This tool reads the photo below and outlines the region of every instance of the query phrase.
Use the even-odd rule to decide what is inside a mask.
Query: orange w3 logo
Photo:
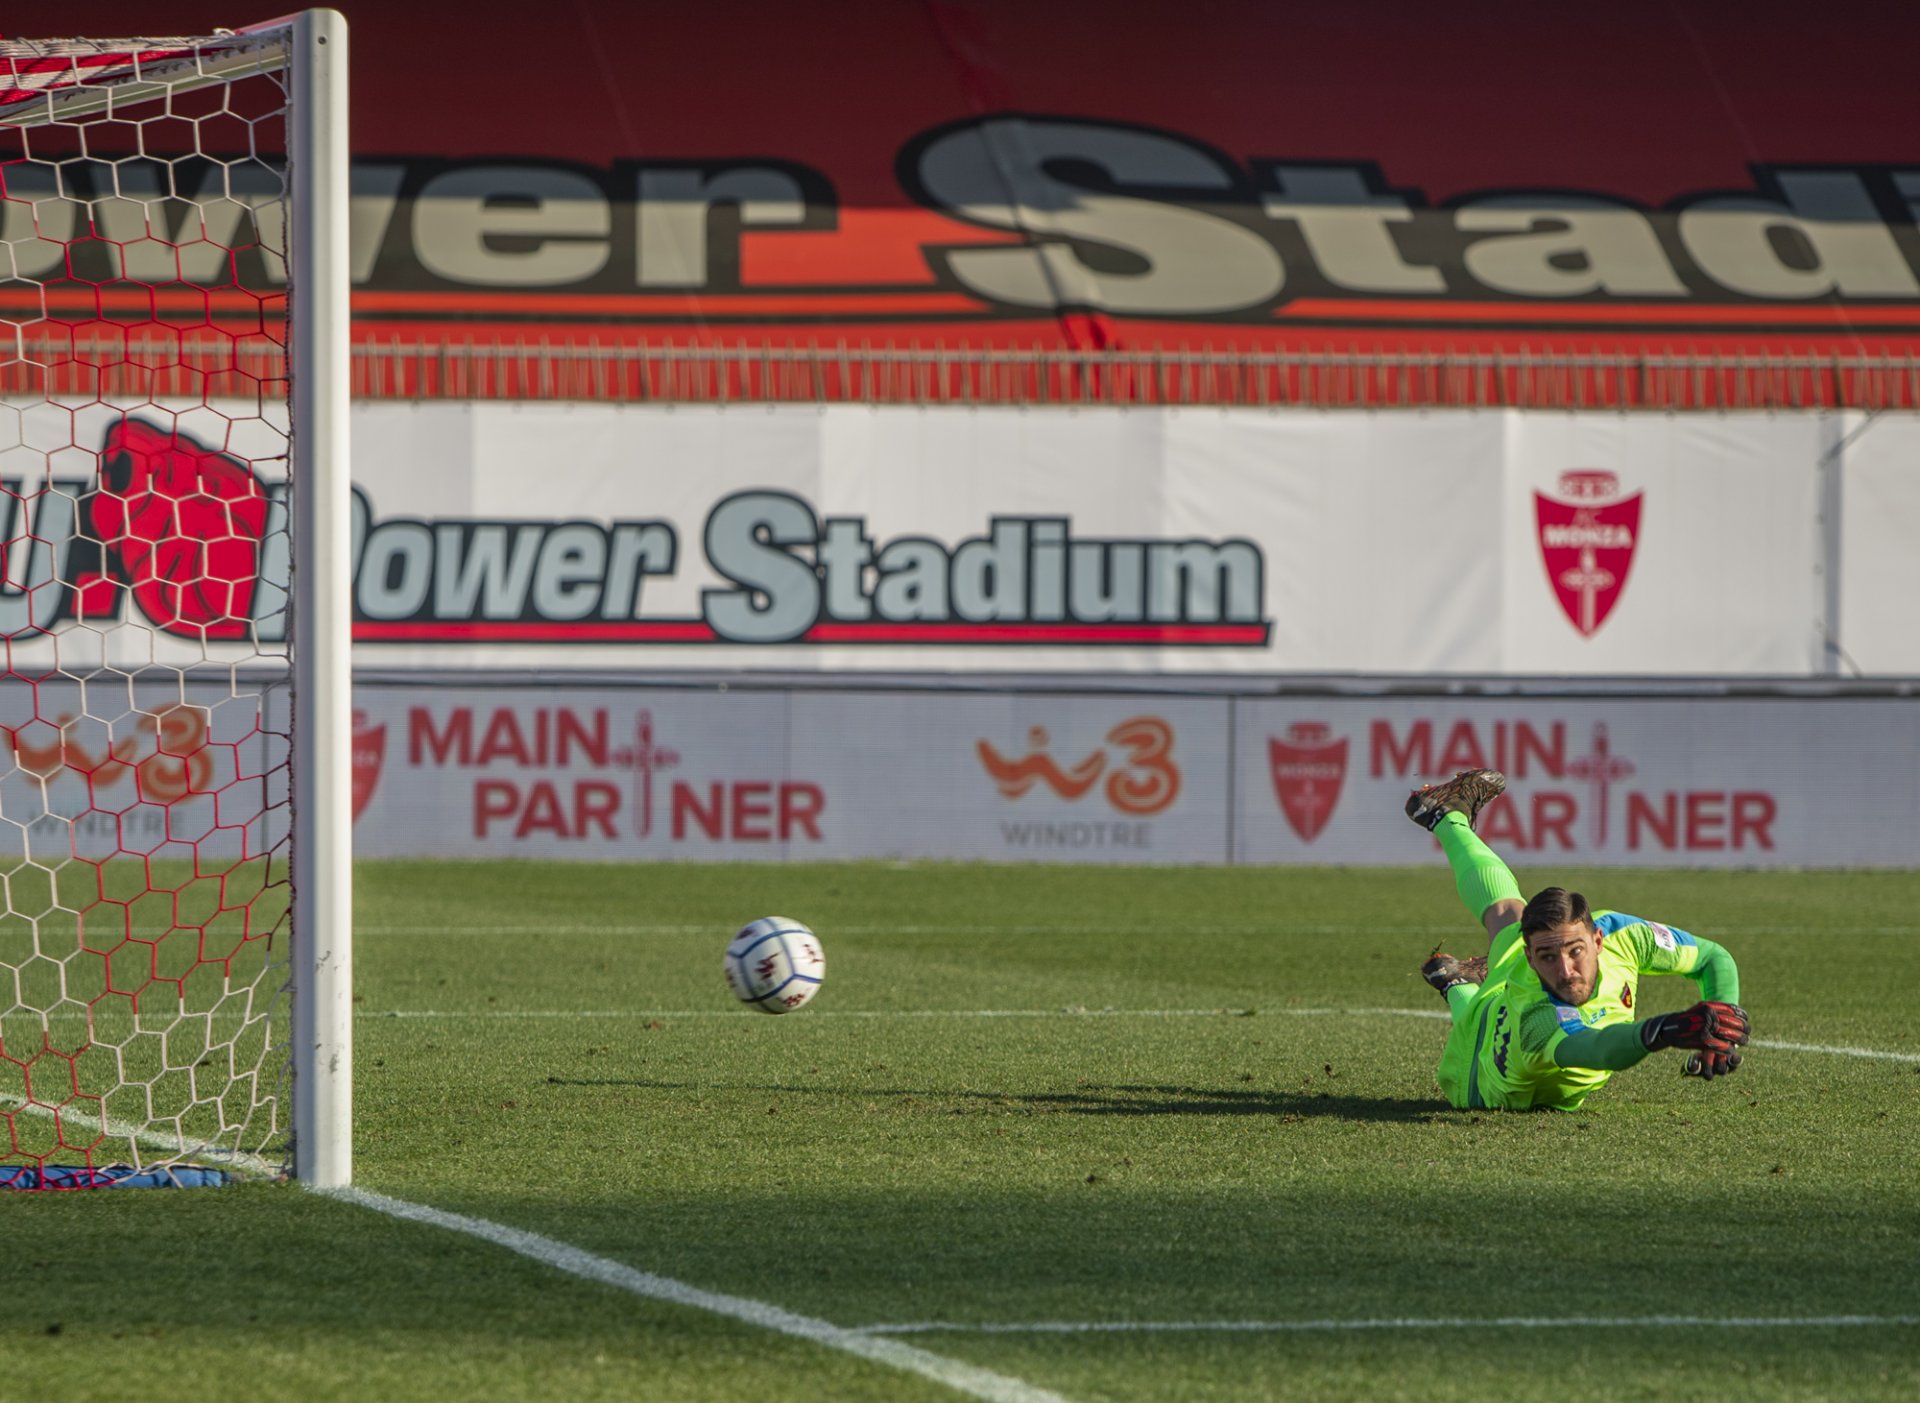
[[[16,727],[0,722],[0,754],[9,754],[21,770],[45,781],[64,771],[85,777],[91,792],[112,786],[131,773],[139,801],[169,805],[189,795],[212,793],[215,762],[208,736],[208,710],[183,703],[173,703],[137,713],[118,739],[101,736],[98,752],[90,751],[74,716],[62,713],[56,722],[37,717]]]
[[[1163,718],[1143,716],[1122,721],[1105,734],[1106,745],[1069,767],[1063,767],[1048,754],[1049,735],[1042,726],[1029,731],[1029,754],[1014,759],[1002,755],[988,740],[978,740],[977,749],[984,767],[1003,796],[1016,800],[1042,784],[1067,801],[1078,801],[1104,779],[1107,801],[1119,812],[1143,816],[1160,812],[1175,802],[1181,786],[1181,772],[1172,759],[1173,730]],[[1108,746],[1119,753],[1117,759],[1110,756]]]

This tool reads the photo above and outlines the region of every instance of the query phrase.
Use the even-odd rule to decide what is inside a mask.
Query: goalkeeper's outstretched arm
[[[1694,966],[1686,975],[1697,986],[1701,1001],[1738,1005],[1740,997],[1738,970],[1731,954],[1716,942],[1696,936],[1694,940],[1698,953]]]
[[[1732,1003],[1703,1000],[1690,1008],[1632,1023],[1615,1024],[1563,1039],[1554,1049],[1554,1062],[1561,1067],[1616,1071],[1635,1065],[1651,1053],[1669,1048],[1686,1048],[1696,1052],[1701,1075],[1725,1074],[1739,1066],[1738,1048],[1749,1042],[1750,1026],[1745,1010]]]
[[[1643,973],[1683,973],[1697,988],[1700,1000],[1690,1009],[1628,1024],[1616,1024],[1562,1041],[1554,1052],[1555,1063],[1563,1067],[1616,1071],[1634,1065],[1652,1052],[1675,1046],[1691,1050],[1688,1072],[1708,1078],[1736,1070],[1741,1060],[1737,1049],[1749,1040],[1748,1016],[1739,1006],[1740,986],[1737,966],[1729,951],[1715,941],[1680,932],[1685,943],[1678,951],[1694,951],[1689,969],[1674,969],[1672,941],[1662,946],[1642,943],[1640,964]]]

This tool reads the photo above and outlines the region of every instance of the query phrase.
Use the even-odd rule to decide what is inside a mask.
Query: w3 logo
[[[984,738],[975,744],[983,766],[1004,798],[1019,799],[1042,784],[1062,800],[1078,801],[1103,781],[1108,804],[1121,813],[1144,817],[1170,808],[1181,790],[1182,774],[1172,757],[1174,734],[1170,724],[1160,717],[1140,716],[1120,722],[1105,734],[1105,745],[1065,768],[1048,754],[1049,735],[1042,726],[1029,730],[1030,753],[1017,758],[1006,757]]]

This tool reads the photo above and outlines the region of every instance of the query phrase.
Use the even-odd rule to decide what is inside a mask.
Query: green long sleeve
[[[1563,1068],[1581,1068],[1593,1070],[1618,1071],[1633,1066],[1649,1054],[1642,1043],[1639,1022],[1623,1022],[1589,1029],[1579,1035],[1563,1038],[1553,1050],[1554,1063]]]
[[[1686,975],[1697,985],[1702,1000],[1737,1004],[1740,1000],[1739,974],[1734,959],[1724,947],[1708,939],[1695,937],[1699,953],[1694,968]]]

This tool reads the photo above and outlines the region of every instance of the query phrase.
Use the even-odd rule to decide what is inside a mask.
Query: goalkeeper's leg
[[[1505,792],[1506,776],[1492,769],[1470,769],[1457,772],[1450,780],[1417,788],[1406,801],[1405,810],[1411,820],[1436,835],[1455,874],[1456,889],[1472,915],[1482,923],[1491,939],[1520,918],[1525,906],[1511,872],[1473,832],[1478,812]]]
[[[1518,921],[1525,907],[1516,880],[1504,863],[1472,830],[1470,815],[1452,811],[1441,816],[1433,828],[1454,874],[1457,894],[1470,912],[1480,919],[1490,939],[1489,953],[1485,959],[1459,961],[1436,950],[1421,973],[1445,998],[1456,1025],[1470,1018],[1475,999],[1489,971],[1511,957],[1520,941]]]
[[[1526,906],[1515,878],[1503,861],[1477,836],[1465,814],[1455,812],[1444,815],[1433,829],[1452,870],[1457,894],[1470,913],[1482,923],[1490,940],[1505,948],[1489,948],[1489,962],[1497,964],[1518,940],[1517,928],[1511,932],[1511,941],[1500,940],[1519,920]]]

